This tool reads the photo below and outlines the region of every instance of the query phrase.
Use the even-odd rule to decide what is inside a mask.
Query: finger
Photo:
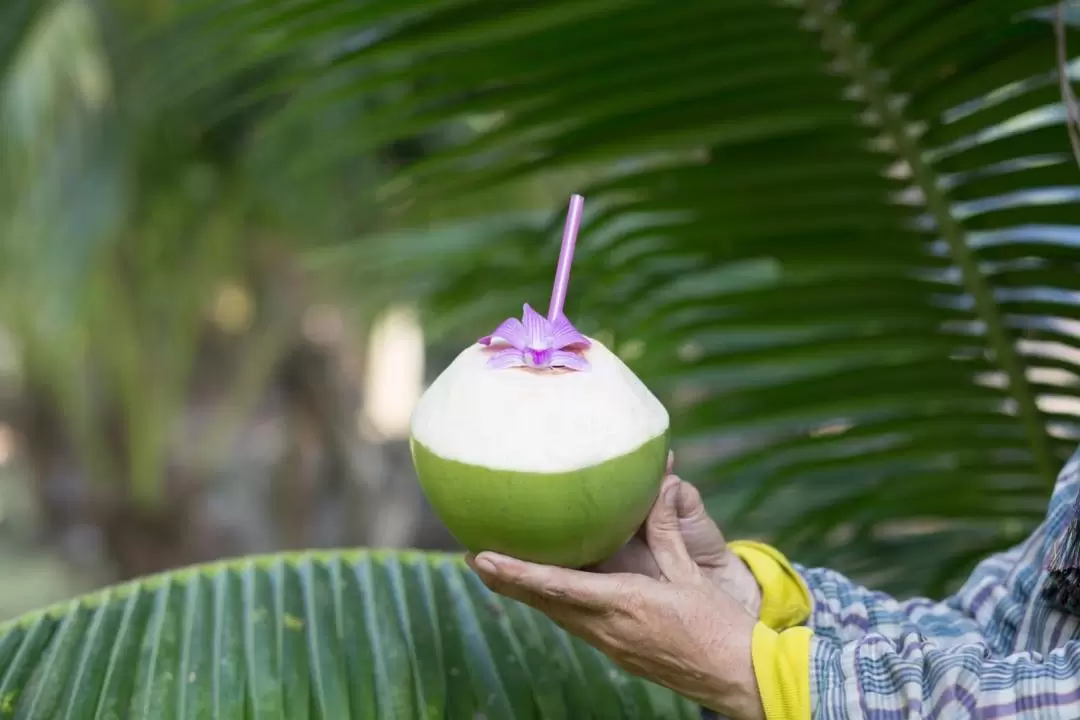
[[[709,518],[700,493],[693,484],[686,482],[680,481],[680,489],[678,495],[676,506],[677,515],[682,520],[696,520],[702,518]]]
[[[531,606],[535,608],[540,609],[544,601],[537,594],[516,585],[510,584],[493,575],[477,566],[475,556],[470,554],[465,557],[467,564],[478,576],[486,587],[496,593],[511,599]]]
[[[487,585],[498,592],[517,598],[522,594],[533,594],[542,600],[596,610],[603,610],[615,607],[621,596],[620,583],[616,576],[592,573],[526,562],[495,553],[483,552],[475,556],[470,563]]]
[[[654,505],[646,522],[646,534],[649,547],[662,574],[671,582],[687,582],[695,580],[698,575],[698,568],[690,556],[683,539],[677,509],[682,482],[677,477],[669,476],[662,485],[659,499]]]
[[[591,571],[610,574],[617,573],[625,573],[642,575],[655,579],[660,579],[660,572],[655,560],[644,538],[636,535],[630,539],[626,545],[610,558],[588,569]]]
[[[700,566],[715,566],[725,561],[727,550],[727,545],[721,530],[707,512],[700,493],[696,487],[689,483],[681,482],[676,509],[684,541],[691,558]]]

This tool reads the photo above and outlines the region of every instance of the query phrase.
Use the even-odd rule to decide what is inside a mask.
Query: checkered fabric
[[[1047,517],[1028,539],[1014,548],[982,561],[958,593],[940,602],[920,598],[903,601],[860,587],[832,570],[796,566],[813,595],[811,662],[812,717],[816,720],[879,720],[1000,718],[1080,720],[1080,619],[1051,608],[1039,597],[1052,544],[1067,528],[1080,482],[1080,450],[1063,468],[1052,496]]]

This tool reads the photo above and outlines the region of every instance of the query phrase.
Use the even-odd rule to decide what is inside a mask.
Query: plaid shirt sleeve
[[[811,643],[810,673],[813,717],[822,720],[854,718],[1069,718],[1080,718],[1080,641],[1074,632],[1064,632],[1066,622],[1036,599],[1045,559],[1053,541],[1066,529],[1076,493],[1078,455],[1074,455],[1059,477],[1046,519],[1023,544],[982,562],[959,592],[942,602],[920,599],[901,601],[859,586],[830,570],[798,568],[810,589],[814,607],[808,623],[816,633]]]
[[[1029,652],[994,657],[985,643],[967,643],[942,648],[914,633],[895,640],[870,632],[858,640],[842,645],[817,636],[811,640],[811,689],[813,717],[818,720],[947,718],[953,720],[980,718],[1018,719],[1027,718],[1074,720],[1080,716],[1080,643],[1074,640],[1046,655]]]
[[[1040,569],[1035,552],[1025,552],[1029,542],[984,560],[957,593],[940,602],[922,598],[899,601],[886,594],[859,586],[837,572],[822,568],[796,567],[810,591],[813,609],[807,623],[818,636],[840,643],[855,641],[870,631],[895,641],[911,633],[917,633],[930,641],[953,643],[962,642],[987,642],[995,652],[1002,652],[1013,645],[1019,621],[1028,602],[1032,583],[1016,581],[1036,575]]]

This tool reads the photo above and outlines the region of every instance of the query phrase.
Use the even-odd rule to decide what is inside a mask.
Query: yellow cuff
[[[755,625],[752,637],[752,663],[766,720],[809,720],[811,716],[810,691],[810,640],[813,634],[808,627],[794,627],[778,633],[760,622]]]
[[[759,620],[770,628],[777,631],[803,624],[809,618],[811,611],[811,596],[805,583],[782,553],[767,544],[743,540],[730,542],[729,547],[749,568],[762,590],[762,603]]]

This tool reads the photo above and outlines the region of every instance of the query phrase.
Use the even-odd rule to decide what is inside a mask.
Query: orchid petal
[[[573,370],[583,371],[589,369],[589,362],[580,354],[573,352],[561,350],[557,350],[552,352],[551,358],[549,362],[549,367],[561,367]]]
[[[525,348],[528,340],[528,335],[524,326],[521,321],[516,318],[508,318],[495,329],[491,334],[480,339],[478,343],[489,346],[494,339],[500,339],[520,350]]]
[[[573,346],[589,347],[591,343],[588,338],[578,331],[565,316],[560,314],[553,325],[552,332],[552,347],[556,349],[561,349]]]
[[[527,337],[526,347],[534,349],[543,349],[551,347],[550,337],[551,333],[551,326],[545,318],[534,310],[526,303],[523,307],[523,322]]]
[[[495,369],[506,369],[525,366],[526,362],[524,354],[521,350],[513,348],[507,348],[496,353],[489,359],[488,366]]]

